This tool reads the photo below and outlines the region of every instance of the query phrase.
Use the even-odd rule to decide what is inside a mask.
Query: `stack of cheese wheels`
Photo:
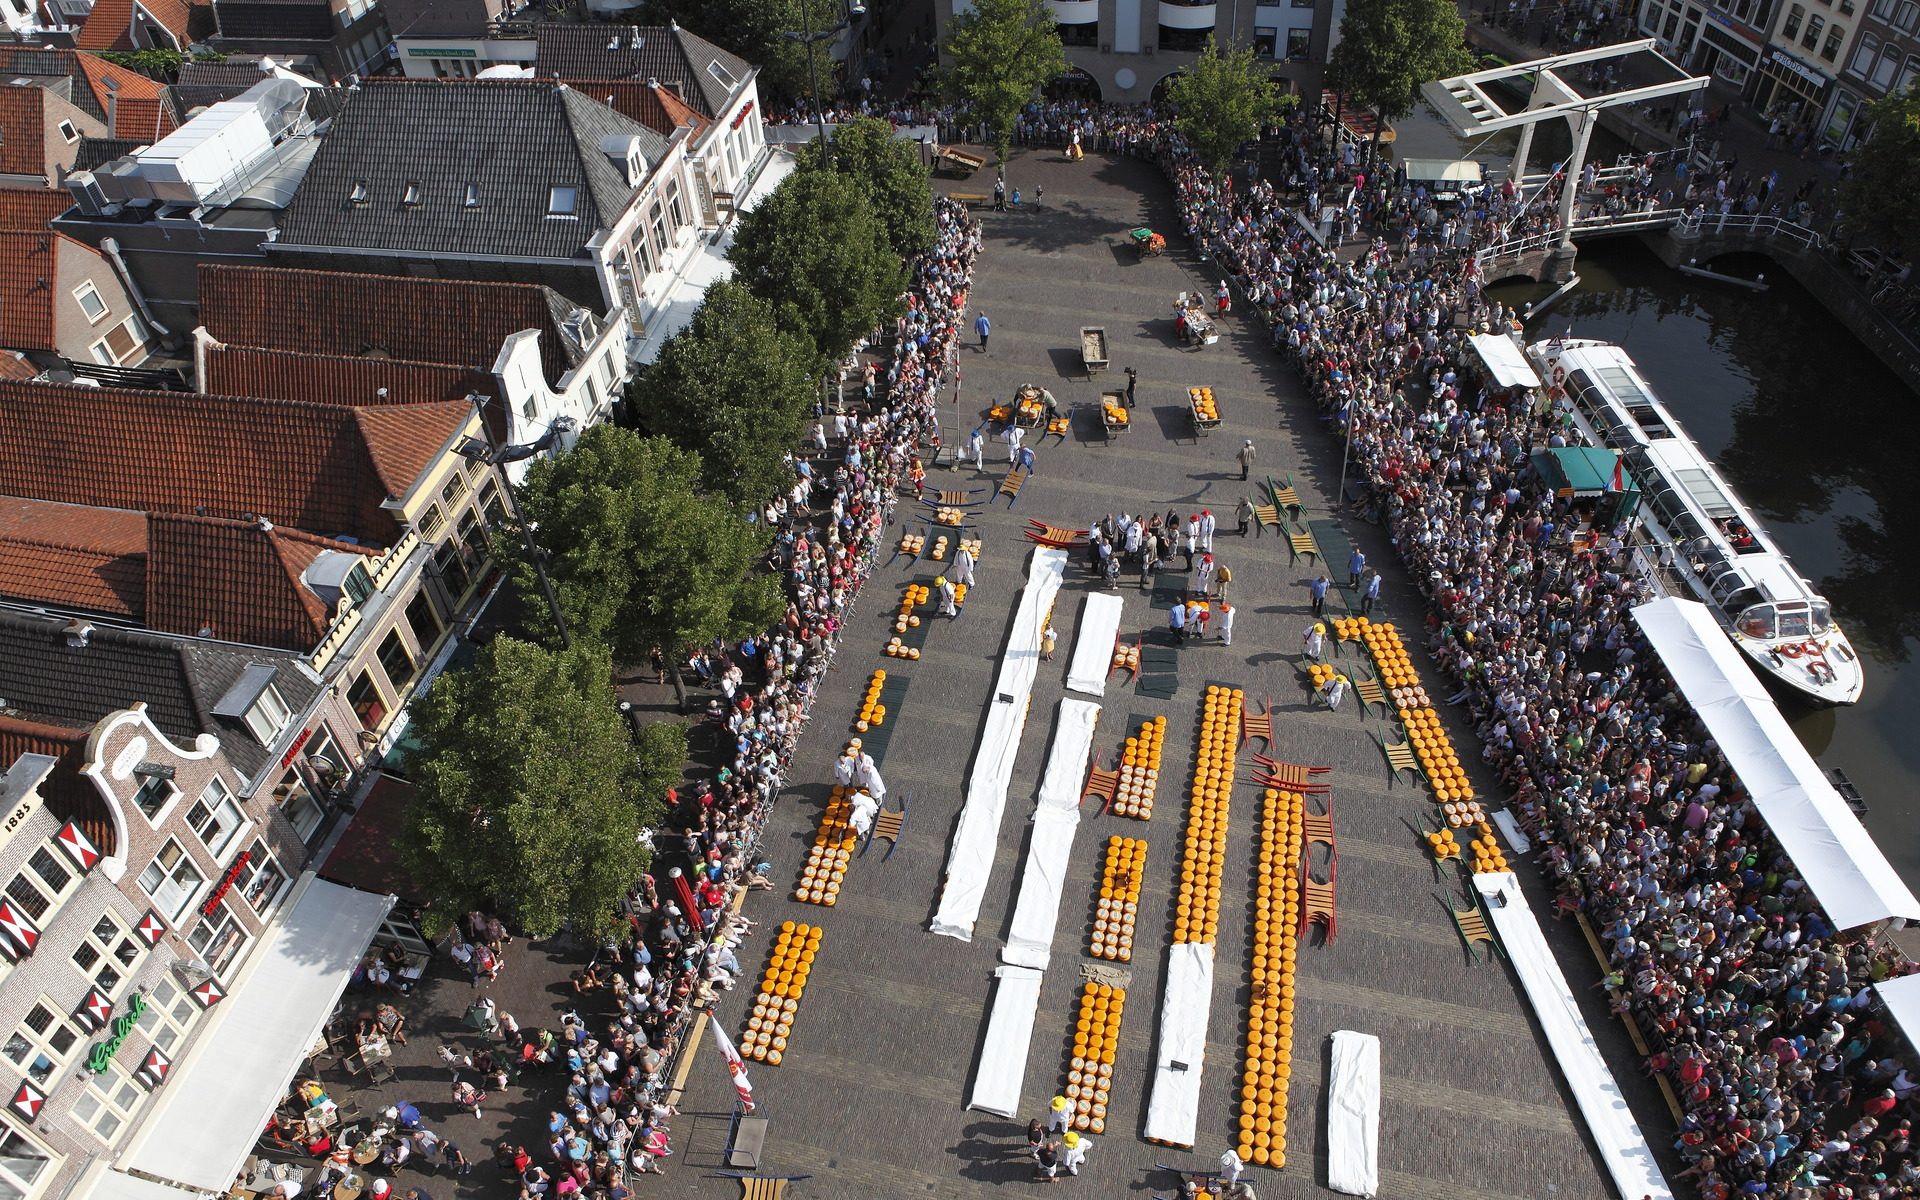
[[[1126,989],[1089,980],[1084,986],[1075,1022],[1065,1095],[1073,1109],[1072,1124],[1076,1129],[1098,1134],[1105,1132],[1112,1073]]]
[[[1151,818],[1162,756],[1165,728],[1165,716],[1160,716],[1143,722],[1137,735],[1128,738],[1123,746],[1113,809],[1118,815],[1146,820]]]
[[[859,731],[864,732],[868,729],[884,724],[887,713],[885,706],[879,703],[879,695],[886,682],[887,672],[881,668],[873,672],[860,709],[856,727]]]
[[[777,1066],[783,1059],[792,1030],[793,1021],[821,940],[820,927],[785,920],[781,925],[759,993],[755,998],[740,1048],[742,1056]]]
[[[858,838],[850,823],[853,796],[858,789],[834,786],[794,895],[796,900],[830,907],[834,905]]]
[[[1509,865],[1494,836],[1492,828],[1484,820],[1476,822],[1478,836],[1470,842],[1475,873],[1502,872],[1509,870]]]
[[[1089,950],[1093,957],[1128,962],[1132,959],[1133,940],[1141,883],[1147,851],[1146,840],[1114,836],[1110,838]]]
[[[1295,995],[1294,975],[1298,928],[1304,797],[1297,793],[1268,789],[1264,795],[1250,989],[1251,996],[1236,1153],[1245,1161],[1278,1169],[1285,1164],[1285,1137]]]
[[[1216,937],[1231,793],[1244,692],[1212,684],[1207,688],[1196,755],[1176,906],[1174,943],[1213,943]]]

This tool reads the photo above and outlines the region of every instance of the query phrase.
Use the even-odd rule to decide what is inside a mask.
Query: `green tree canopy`
[[[767,629],[785,611],[777,577],[758,569],[768,542],[762,528],[749,524],[726,498],[699,493],[701,458],[660,438],[648,438],[625,428],[603,424],[587,429],[570,453],[534,463],[518,496],[522,519],[532,522],[563,610],[576,638],[607,643],[620,663],[644,662],[650,649],[658,645],[670,658],[686,647]],[[541,603],[531,566],[523,561],[516,571],[516,588],[530,606]]]
[[[685,773],[689,757],[689,740],[687,726],[679,722],[663,720],[644,725],[634,737],[638,775],[637,793],[644,802],[663,803],[666,790],[679,784]]]
[[[502,635],[483,648],[473,666],[446,673],[413,707],[413,728],[422,748],[415,762],[417,793],[405,816],[400,851],[408,871],[426,892],[434,925],[441,928],[457,914],[474,909],[498,911],[531,936],[550,936],[566,922],[582,933],[594,934],[610,926],[617,903],[649,864],[650,852],[640,835],[663,815],[657,799],[638,795],[634,749],[610,688],[611,661],[605,647],[586,643],[560,653]]]
[[[1033,98],[1039,88],[1067,70],[1056,19],[1047,0],[975,0],[970,11],[954,17],[948,24],[944,49],[946,59],[941,86],[950,100],[965,105],[975,118],[987,125],[999,166],[1003,171],[1008,157],[1012,129],[1021,109]]]
[[[1384,121],[1399,120],[1415,110],[1421,84],[1471,70],[1474,62],[1465,45],[1465,25],[1453,0],[1350,0],[1341,23],[1341,39],[1329,59],[1328,83],[1346,98],[1374,109]]]
[[[732,280],[712,285],[689,327],[666,342],[656,363],[639,377],[628,395],[631,407],[641,427],[701,456],[703,488],[754,506],[792,485],[793,472],[782,460],[799,436],[812,396],[813,343],[779,329],[772,306]]]
[[[830,96],[836,91],[836,67],[828,41],[806,42],[785,37],[786,32],[802,33],[810,26],[816,32],[835,26],[837,9],[831,0],[649,0],[643,7],[643,24],[664,25],[672,20],[760,68],[759,84],[763,96],[795,98],[812,95],[809,56],[823,92]]]
[[[818,170],[796,172],[785,180],[758,206],[742,218],[729,258],[741,283],[773,306],[781,328],[811,340],[819,369],[834,360],[882,320],[896,315],[908,279],[905,263],[891,249],[886,230],[868,202],[863,188],[845,175]]]
[[[1280,110],[1296,101],[1273,84],[1270,71],[1258,62],[1251,47],[1231,49],[1223,55],[1210,34],[1200,57],[1172,80],[1168,94],[1179,111],[1175,123],[1204,164],[1218,176],[1226,173],[1238,148],[1258,135]]]
[[[932,247],[935,238],[930,171],[921,161],[917,144],[896,136],[888,122],[863,116],[836,127],[829,161],[833,169],[855,181],[863,190],[872,209],[885,228],[895,255],[909,262]]]
[[[1920,253],[1920,95],[1911,89],[1868,104],[1867,112],[1873,122],[1871,137],[1850,152],[1851,171],[1840,187],[1840,199],[1846,226],[1888,251],[1909,259]]]

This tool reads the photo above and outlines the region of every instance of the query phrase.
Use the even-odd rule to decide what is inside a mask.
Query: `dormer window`
[[[578,208],[577,204],[578,188],[571,186],[552,186],[550,190],[548,216],[569,218],[577,216]]]
[[[249,730],[262,745],[270,745],[291,719],[291,712],[276,688],[270,683],[252,705],[247,710],[243,719]]]
[[[409,181],[405,186],[401,202],[404,207],[416,207],[422,202],[423,190],[421,184],[416,181]]]
[[[730,92],[738,85],[738,79],[718,61],[709,63],[708,72],[712,77]]]
[[[479,199],[477,183],[470,183],[465,184],[463,203],[464,207],[470,209],[479,207]]]
[[[256,663],[245,668],[212,709],[214,715],[243,723],[262,746],[270,746],[291,721],[292,713],[274,683],[276,669],[272,664]]]
[[[368,202],[370,191],[367,181],[361,180],[355,182],[349,196],[349,202],[354,205],[362,205]]]

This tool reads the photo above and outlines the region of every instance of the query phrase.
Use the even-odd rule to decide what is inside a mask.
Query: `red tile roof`
[[[327,605],[301,581],[303,573],[325,551],[370,555],[376,551],[297,531],[234,521],[170,514],[153,514],[148,523],[149,552],[146,576],[146,627],[187,636],[207,636],[226,641],[306,653],[323,637],[332,615]]]
[[[399,536],[395,518],[381,504],[401,495],[471,416],[470,406],[453,402],[413,405],[384,414],[381,410],[180,393],[0,381],[0,488],[10,495],[105,507],[243,518],[253,513],[284,526],[388,546]]]
[[[111,136],[152,143],[178,127],[165,87],[142,73],[117,66],[93,54],[80,52],[72,54],[72,67],[92,92],[101,111],[113,113]],[[97,3],[88,25],[102,10]]]
[[[50,351],[56,349],[54,309],[58,256],[67,249],[61,243],[71,240],[51,232],[0,232],[0,348]]]
[[[527,329],[539,329],[543,366],[549,382],[556,384],[571,366],[557,326],[558,316],[574,306],[541,285],[422,279],[299,269],[201,264],[199,293],[201,322],[216,342],[305,353],[457,364],[490,372],[507,336]]]
[[[692,136],[697,139],[713,121],[686,105],[676,94],[654,81],[635,79],[601,80],[563,80],[589,98],[600,101],[629,119],[637,121],[668,137],[691,121],[695,127]]]
[[[75,45],[82,50],[117,50],[130,51],[136,48],[131,40],[134,0],[96,0],[91,10],[75,39]]]
[[[349,406],[463,400],[474,391],[496,395],[496,381],[490,372],[466,366],[290,352],[252,347],[215,345],[208,348],[200,389],[214,395],[239,395]]]
[[[44,177],[47,173],[45,148],[48,135],[43,116],[45,93],[42,88],[31,86],[0,86],[0,173]]]
[[[47,229],[50,221],[71,206],[71,199],[64,190],[48,189],[0,188],[0,230],[13,231],[42,231]]]
[[[140,5],[152,20],[159,24],[172,34],[179,44],[180,49],[184,50],[193,39],[190,29],[194,16],[194,6],[186,0],[140,0]]]
[[[10,769],[22,753],[44,754],[59,760],[39,788],[49,812],[60,820],[75,820],[102,854],[113,855],[119,850],[112,821],[95,784],[78,774],[79,760],[92,729],[52,725],[0,715],[0,773]]]
[[[0,496],[0,597],[137,619],[143,616],[148,538],[146,514]]]

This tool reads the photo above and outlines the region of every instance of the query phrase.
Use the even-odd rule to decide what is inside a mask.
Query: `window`
[[[225,783],[216,776],[189,810],[187,820],[217,862],[246,822],[245,815]]]
[[[176,840],[169,840],[161,851],[139,876],[139,885],[171,923],[177,923],[188,907],[205,878]],[[367,679],[363,671],[362,680]]]
[[[285,727],[291,718],[291,712],[275,686],[269,683],[245,713],[244,721],[250,731],[262,745],[270,745]]]
[[[145,776],[132,798],[135,805],[150,821],[156,820],[158,815],[173,799],[178,793],[171,780],[157,776]]]
[[[139,352],[143,340],[137,317],[132,315],[109,331],[103,340],[115,363],[124,365]]]
[[[368,730],[376,730],[383,724],[387,712],[385,700],[368,672],[363,670],[348,691],[349,703],[364,728]]]
[[[373,594],[375,590],[370,576],[363,563],[356,563],[348,572],[342,582],[342,589],[356,607],[366,602]]]
[[[1846,31],[1844,26],[1835,23],[1829,26],[1825,41],[1821,48],[1820,54],[1823,59],[1830,62],[1836,61],[1842,44],[1843,36]]]
[[[472,511],[468,511],[462,518],[459,528],[459,532],[469,567],[476,571],[485,561],[489,548],[489,539],[482,529],[478,518]]]
[[[1920,56],[1910,56],[1906,60],[1894,90],[1904,94],[1915,85],[1916,77],[1920,77]]]
[[[1880,20],[1890,22],[1896,5],[1897,0],[1874,0],[1871,12],[1874,17]]]
[[[6,894],[33,920],[44,928],[47,914],[78,880],[47,847],[41,846],[30,856],[27,866],[6,887]]]
[[[80,136],[76,128],[70,121],[63,120],[58,123],[57,128],[64,141],[68,144],[72,144],[78,141]]]
[[[135,971],[144,954],[141,944],[132,938],[111,913],[103,913],[73,953],[72,961],[105,995],[112,997]]]
[[[125,1128],[129,1118],[144,1094],[118,1065],[110,1063],[105,1071],[90,1078],[88,1086],[74,1103],[73,1116],[105,1142],[112,1144]]]
[[[282,810],[303,843],[310,840],[324,820],[324,810],[305,782],[298,780],[289,786],[281,803]]]
[[[1855,13],[1856,7],[1853,0],[1838,0],[1838,8],[1841,14],[1850,16]]]
[[[491,529],[499,529],[504,525],[506,516],[500,495],[496,485],[489,483],[479,496],[478,503],[485,516],[486,525]]]
[[[1872,62],[1878,50],[1879,40],[1875,35],[1862,32],[1860,45],[1847,68],[1847,72],[1863,78],[1867,77],[1871,69]]]
[[[38,1195],[42,1183],[50,1181],[57,1165],[63,1161],[31,1140],[5,1120],[0,1120],[0,1200],[31,1200]]]
[[[1899,52],[1897,47],[1890,44],[1884,47],[1879,61],[1873,72],[1872,81],[1876,87],[1888,88],[1892,85],[1899,63]]]
[[[1916,32],[1916,25],[1920,25],[1920,4],[1915,3],[1911,0],[1907,0],[1899,6],[1894,24],[1904,32],[1911,33]]]
[[[470,209],[477,208],[479,204],[478,186],[474,183],[469,183],[465,185],[463,200],[463,207]]]
[[[415,658],[396,628],[390,630],[378,647],[377,657],[396,693],[403,691],[413,678],[417,671]]]
[[[577,217],[577,188],[572,186],[555,186],[550,189],[548,217]]]
[[[248,940],[247,931],[234,917],[224,899],[211,914],[205,915],[188,934],[186,940],[195,953],[217,973],[224,973]]]
[[[467,492],[468,485],[464,476],[456,474],[451,475],[441,491],[442,502],[452,505]]]
[[[683,206],[680,186],[678,180],[672,180],[667,183],[666,193],[669,210],[672,218],[673,226],[676,230],[687,225],[687,220]]]
[[[422,202],[423,192],[421,184],[416,181],[408,181],[404,188],[401,203],[404,207],[416,207]]]
[[[65,1063],[82,1040],[81,1032],[56,1012],[49,1002],[43,1001],[33,1005],[20,1026],[13,1032],[0,1051],[22,1074],[43,1090],[50,1091],[50,1080]]]
[[[471,578],[458,546],[449,541],[441,544],[435,551],[433,562],[448,595],[455,600],[465,596],[471,585]]]
[[[270,912],[284,892],[289,876],[283,867],[272,855],[265,841],[257,838],[248,850],[249,861],[236,880],[234,893],[239,894],[254,911],[263,916]]]
[[[661,203],[656,200],[649,209],[649,223],[654,243],[662,254],[668,253],[672,246]]]
[[[444,514],[438,505],[433,505],[422,516],[419,523],[419,534],[423,540],[431,541],[436,538],[444,526]]]
[[[1790,7],[1782,32],[1783,39],[1790,40],[1797,36],[1805,17],[1805,10],[1803,6],[1796,4]]]
[[[1286,57],[1292,61],[1303,61],[1309,56],[1310,50],[1311,28],[1296,28],[1287,30]]]
[[[1819,43],[1820,35],[1825,25],[1825,19],[1818,15],[1811,15],[1808,19],[1805,32],[1801,39],[1801,44],[1804,49],[1813,50]]]
[[[163,974],[147,992],[147,1007],[137,1022],[137,1027],[149,1040],[153,1046],[171,1057],[178,1057],[177,1048],[199,1012],[198,1004],[169,978]]]
[[[369,201],[370,189],[367,181],[363,179],[355,182],[350,192],[349,203],[356,206],[363,205]]]
[[[424,648],[432,647],[438,642],[444,627],[432,601],[429,591],[423,588],[418,591],[405,610],[406,622],[413,635],[416,644]]]
[[[109,308],[101,298],[94,284],[89,280],[73,291],[74,297],[89,321],[96,323],[108,314]]]

